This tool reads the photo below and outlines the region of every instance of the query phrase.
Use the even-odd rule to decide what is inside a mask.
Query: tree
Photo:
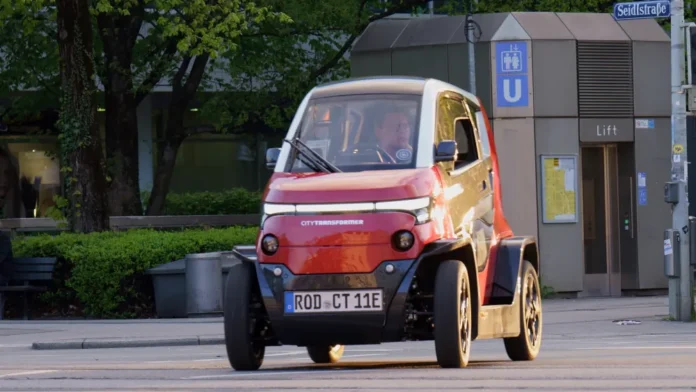
[[[62,96],[60,118],[59,122],[61,151],[64,170],[67,174],[67,194],[71,206],[68,218],[72,230],[80,232],[106,231],[109,227],[106,193],[106,181],[99,128],[96,119],[96,89],[94,77],[92,26],[88,0],[57,0],[57,35],[60,57],[60,67]]]
[[[142,89],[143,93],[138,95],[134,88],[134,50],[145,19],[148,15],[143,1],[99,0],[96,4],[96,28],[100,42],[101,51],[97,59],[100,78],[104,86],[105,120],[105,136],[107,169],[110,180],[109,189],[109,215],[142,215],[142,208],[140,199],[137,107],[149,89]]]
[[[35,126],[46,129],[51,133],[57,134],[57,130],[51,126],[57,116],[57,111],[46,108],[54,108],[58,104],[60,85],[55,19],[45,12],[29,12],[21,3],[16,7],[8,7],[7,3],[0,1],[0,42],[2,42],[2,55],[0,62],[0,127],[4,131],[10,130],[20,124],[27,128]],[[0,139],[0,199],[4,199],[5,208],[0,207],[0,218],[18,218],[24,215],[20,195],[20,182],[17,164]],[[35,90],[36,94],[16,94],[23,90]]]
[[[279,24],[267,21],[257,21],[235,37],[231,50],[222,51],[222,59],[214,65],[228,77],[212,81],[224,91],[212,95],[201,109],[200,119],[209,125],[195,127],[183,127],[183,102],[171,101],[178,106],[171,106],[165,132],[158,148],[159,153],[155,181],[147,210],[148,215],[159,215],[163,209],[179,147],[187,137],[205,132],[216,132],[250,134],[265,129],[283,128],[291,119],[298,103],[309,88],[319,82],[342,78],[348,75],[347,53],[355,40],[370,22],[389,16],[397,12],[414,11],[428,4],[426,0],[404,0],[387,4],[377,0],[319,1],[313,0],[265,0],[258,3],[274,11],[288,15],[292,22]],[[201,79],[187,78],[187,93],[191,97],[197,92]],[[174,77],[173,87],[176,92],[178,78]],[[199,57],[200,66],[207,61]],[[198,69],[195,62],[191,71]]]

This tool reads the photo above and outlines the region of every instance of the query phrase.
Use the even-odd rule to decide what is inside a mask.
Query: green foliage
[[[180,259],[191,253],[227,251],[240,244],[253,244],[258,228],[254,227],[231,227],[222,229],[191,229],[174,232],[147,230],[135,230],[124,232],[104,232],[84,234],[66,233],[54,236],[44,235],[18,238],[13,241],[13,250],[16,256],[39,257],[58,257],[60,265],[56,278],[56,287],[46,299],[63,302],[61,306],[66,307],[65,301],[75,300],[83,309],[85,315],[95,317],[135,317],[147,315],[154,303],[150,287],[150,277],[143,272],[152,267]]]
[[[58,103],[60,87],[58,60],[58,48],[55,36],[56,32],[55,13],[34,8],[36,3],[13,0],[0,0],[0,41],[2,45],[3,56],[0,60],[0,97],[9,101],[0,110],[0,118],[6,123],[35,119],[40,110],[51,106],[55,107]],[[18,91],[34,90],[39,92],[34,94],[17,94]]]
[[[46,209],[45,217],[50,218],[58,222],[57,227],[62,229],[63,228],[67,228],[66,214],[69,213],[70,205],[69,200],[62,196],[58,195],[54,195],[52,199],[54,204]]]
[[[221,60],[212,63],[211,70],[225,77],[213,78],[212,83],[221,87],[223,91],[210,97],[201,108],[200,117],[224,132],[247,133],[268,132],[285,129],[304,95],[315,85],[349,77],[350,69],[348,54],[356,37],[361,33],[371,20],[378,19],[395,12],[415,12],[426,1],[406,0],[389,4],[375,0],[262,0],[261,4],[286,14],[292,19],[292,23],[278,24],[261,23],[239,37],[237,50],[223,53]]]
[[[236,188],[221,192],[201,192],[179,193],[168,193],[163,215],[223,215],[246,214],[258,214],[260,211],[262,192],[249,191],[243,188]],[[143,196],[146,204],[149,197],[149,193],[144,193]]]

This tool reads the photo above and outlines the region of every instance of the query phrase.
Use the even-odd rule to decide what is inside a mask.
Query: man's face
[[[390,113],[385,116],[383,123],[376,130],[376,135],[379,141],[380,147],[396,149],[403,148],[408,148],[411,134],[410,124],[406,115],[402,113]]]

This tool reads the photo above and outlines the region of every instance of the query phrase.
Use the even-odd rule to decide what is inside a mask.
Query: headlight
[[[416,224],[422,224],[428,222],[432,217],[432,200],[430,196],[418,198],[393,201],[375,202],[347,203],[305,204],[286,204],[264,203],[262,212],[263,216],[262,221],[267,217],[275,215],[291,215],[313,213],[365,213],[394,211],[405,212],[416,216]]]
[[[266,215],[290,214],[296,214],[296,209],[295,205],[291,204],[283,204],[263,203],[263,214]]]
[[[419,224],[427,223],[431,219],[432,201],[430,197],[422,197],[422,198],[393,201],[383,202],[377,202],[375,205],[377,211],[401,211],[413,214],[416,218],[416,223]]]
[[[406,251],[412,247],[414,243],[414,237],[412,233],[408,231],[404,230],[403,231],[399,231],[394,234],[393,239],[393,245],[397,250],[402,251]]]
[[[261,245],[263,252],[268,255],[272,255],[276,253],[279,247],[279,243],[277,237],[270,234],[266,234],[262,239]]]

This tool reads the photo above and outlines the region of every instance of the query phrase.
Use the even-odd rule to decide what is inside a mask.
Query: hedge
[[[54,289],[42,298],[48,307],[60,307],[63,314],[68,307],[78,307],[83,315],[94,317],[137,317],[148,316],[154,303],[152,296],[151,277],[143,274],[147,269],[182,258],[189,253],[209,252],[230,250],[237,245],[254,243],[258,227],[232,227],[220,229],[190,229],[179,231],[158,231],[150,229],[143,229],[119,232],[108,232],[84,234],[64,233],[57,235],[26,236],[13,240],[13,251],[16,257],[57,257],[58,261]]]
[[[260,210],[262,192],[252,191],[242,188],[234,188],[229,190],[220,192],[201,192],[179,193],[168,193],[166,200],[163,215],[222,215],[245,214],[258,214]],[[148,193],[143,194],[144,203],[146,204],[149,197]]]

